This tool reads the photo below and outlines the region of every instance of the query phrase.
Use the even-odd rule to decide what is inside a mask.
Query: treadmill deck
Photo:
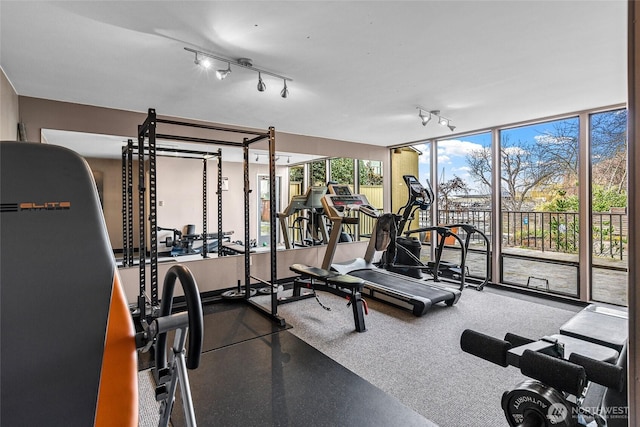
[[[433,285],[427,282],[421,281],[381,270],[371,269],[360,269],[347,272],[349,275],[361,278],[365,280],[364,289],[364,293],[368,293],[372,297],[411,309],[414,315],[419,316],[424,315],[432,305],[440,302],[444,302],[449,306],[455,304],[461,295],[460,291],[453,289],[448,289]]]

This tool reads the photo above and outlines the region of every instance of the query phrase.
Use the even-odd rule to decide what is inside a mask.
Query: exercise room
[[[129,426],[515,426],[632,427],[640,424],[637,267],[640,263],[637,160],[639,79],[640,11],[635,1],[346,1],[192,2],[28,1],[0,0],[0,338],[2,425]]]

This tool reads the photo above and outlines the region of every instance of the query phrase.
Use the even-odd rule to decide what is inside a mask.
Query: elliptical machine
[[[452,277],[441,273],[443,269],[439,267],[447,236],[457,240],[461,247],[460,274],[452,278],[460,282],[460,289],[464,288],[466,271],[465,269],[466,247],[460,237],[447,226],[431,226],[403,231],[407,224],[412,221],[417,210],[428,210],[436,198],[428,182],[426,187],[421,184],[414,175],[404,175],[403,178],[409,190],[409,199],[406,205],[399,209],[398,213],[394,215],[396,228],[392,235],[392,240],[383,258],[384,269],[418,279],[423,277],[422,270],[430,273],[434,281],[440,281],[441,277]],[[415,234],[423,235],[428,232],[435,232],[439,236],[435,251],[436,259],[425,264],[420,259],[422,244]]]
[[[419,239],[413,236],[407,235],[403,236],[402,233],[407,223],[413,221],[416,211],[427,211],[431,206],[435,198],[434,194],[428,182],[426,187],[422,186],[415,176],[411,175],[403,175],[403,179],[409,191],[409,197],[407,203],[399,209],[397,214],[394,214],[395,222],[395,233],[391,233],[395,236],[384,255],[384,265],[387,270],[415,278],[423,278],[421,268],[414,268],[422,265],[420,258],[422,245]]]
[[[409,197],[407,203],[401,207],[396,215],[396,233],[395,243],[390,245],[384,259],[385,266],[388,270],[415,278],[423,278],[422,271],[430,273],[436,281],[443,278],[462,282],[465,286],[469,286],[481,291],[488,282],[491,275],[490,242],[487,236],[473,225],[460,223],[411,229],[404,231],[407,223],[411,223],[417,210],[427,211],[435,200],[434,193],[428,181],[424,187],[414,175],[404,175],[403,179],[409,191]],[[480,282],[466,283],[467,270],[466,259],[472,237],[476,233],[483,239],[487,249],[486,254],[486,275]],[[420,260],[422,243],[415,235],[434,231],[439,235],[435,250],[435,260],[424,263]],[[459,263],[442,260],[447,237],[452,237],[460,243],[461,251]],[[460,229],[465,232],[464,243],[454,231]]]

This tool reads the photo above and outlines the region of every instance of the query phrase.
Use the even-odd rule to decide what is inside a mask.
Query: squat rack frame
[[[134,241],[133,220],[134,216],[133,191],[133,159],[136,154],[139,161],[143,161],[145,154],[149,152],[149,147],[145,146],[143,151],[129,139],[127,145],[122,148],[122,168],[123,244],[123,266],[134,266]],[[156,156],[169,156],[177,158],[202,159],[203,165],[202,183],[203,187],[202,197],[203,203],[202,215],[203,223],[203,231],[201,235],[204,242],[208,232],[208,198],[207,194],[208,172],[208,160],[214,157],[218,159],[218,188],[216,192],[218,200],[218,237],[222,226],[221,197],[221,180],[222,174],[221,155],[221,149],[215,152],[156,147]],[[204,246],[201,253],[203,258],[208,257],[208,247]],[[150,182],[150,193],[156,191],[155,180]],[[150,218],[155,221],[155,213],[151,213]],[[144,241],[142,250],[146,251],[146,241]],[[151,229],[156,229],[151,224]]]
[[[155,109],[150,108],[143,124],[138,126],[138,144],[136,150],[131,142],[123,150],[123,199],[127,199],[123,206],[123,223],[125,251],[125,258],[132,263],[133,253],[133,154],[137,150],[138,158],[138,177],[140,256],[139,255],[140,281],[137,308],[140,317],[146,316],[146,214],[145,201],[146,197],[145,174],[149,172],[149,212],[150,252],[150,285],[152,317],[157,310],[158,305],[157,210],[157,178],[156,159],[158,152],[172,151],[185,153],[190,150],[166,150],[157,147],[156,140],[158,139],[237,147],[242,148],[244,163],[244,247],[244,301],[252,307],[268,317],[281,326],[285,326],[285,321],[277,313],[277,266],[276,229],[276,204],[270,204],[270,267],[271,299],[270,310],[250,300],[251,275],[250,230],[250,210],[249,147],[253,144],[264,140],[268,141],[269,185],[270,200],[275,200],[276,188],[275,153],[275,128],[270,126],[266,132],[253,131],[172,120],[157,117]],[[157,132],[157,124],[162,124],[245,135],[241,142],[195,137]],[[221,149],[216,153],[207,153],[218,156],[218,237],[222,237],[222,188]],[[206,208],[206,159],[204,159],[203,182],[203,235],[206,236]],[[203,257],[206,253],[206,239],[203,248]],[[145,156],[148,160],[148,169],[145,160]]]

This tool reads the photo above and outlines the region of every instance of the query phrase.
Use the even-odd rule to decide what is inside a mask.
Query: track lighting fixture
[[[420,118],[423,126],[426,126],[427,124],[432,118],[434,115],[438,119],[438,123],[443,126],[446,126],[453,132],[456,127],[450,124],[450,120],[440,115],[440,110],[434,110],[428,111],[421,107],[416,107],[419,111],[418,115]]]
[[[266,86],[263,81],[261,77],[261,72],[259,72],[259,79],[257,87],[258,91],[262,92],[266,90]]]
[[[284,80],[284,87],[280,93],[282,98],[287,98],[289,94],[287,85],[287,81],[294,81],[290,78],[255,67],[250,59],[244,58],[233,59],[214,54],[201,51],[185,47],[185,50],[195,54],[195,64],[205,69],[212,68],[214,60],[228,63],[227,64],[227,69],[216,69],[216,77],[220,80],[226,79],[231,72],[231,63],[232,65],[258,72],[258,80],[257,89],[261,92],[266,91],[267,87],[262,78],[262,74],[268,75]]]
[[[229,62],[228,65],[227,69],[218,69],[216,72],[216,76],[219,80],[223,80],[231,73],[230,64]]]
[[[419,115],[422,121],[422,125],[425,126],[431,119],[431,113],[425,113],[427,114],[426,116],[422,110],[420,110]]]
[[[206,57],[201,57],[196,53],[195,59],[194,63],[200,66],[205,69],[210,69],[213,64],[210,58]]]
[[[291,159],[291,155],[283,154],[277,154],[274,159],[274,162],[278,162],[281,158],[285,158],[285,156],[287,160],[286,163],[290,165]],[[255,160],[257,163],[260,159],[262,155],[263,156],[268,159],[269,154],[267,153],[257,152],[255,155]]]

